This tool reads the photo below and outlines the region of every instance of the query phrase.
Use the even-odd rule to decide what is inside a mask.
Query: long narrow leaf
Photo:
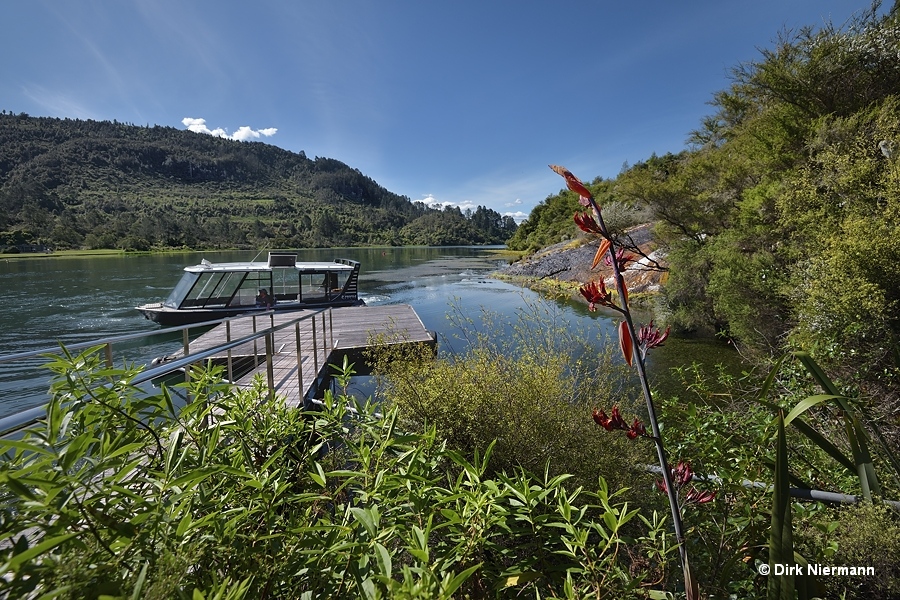
[[[451,597],[460,586],[476,571],[483,565],[479,563],[457,574],[447,585],[443,590],[443,594],[447,597]]]
[[[789,425],[793,420],[795,418],[812,408],[830,400],[834,400],[844,397],[827,394],[823,395],[818,395],[810,396],[800,401],[790,412],[784,420],[785,425]]]
[[[807,437],[835,460],[847,469],[851,474],[856,474],[857,470],[854,462],[850,459],[837,447],[820,433],[801,418],[797,417],[792,420],[791,425]]]
[[[821,368],[812,358],[807,352],[797,352],[793,354],[803,365],[821,387],[830,394],[835,395],[840,395],[840,392],[831,380],[827,376]]]
[[[853,415],[845,415],[845,428],[849,441],[861,487],[863,497],[868,501],[872,501],[872,494],[881,495],[880,485],[875,474],[873,462],[864,439],[864,434],[858,421]]]
[[[770,535],[769,540],[769,567],[794,563],[792,536],[791,506],[789,485],[787,448],[783,412],[777,416],[777,428],[776,461]],[[795,600],[795,584],[793,575],[771,575],[768,580],[768,600]]]
[[[773,365],[762,387],[758,396],[758,401],[767,405],[764,400],[768,394],[773,385],[780,368],[786,357],[786,355],[782,355]]]
[[[70,539],[78,535],[78,533],[67,533],[43,541],[39,544],[11,557],[8,562],[4,565],[3,571],[16,571],[21,565],[50,550]]]

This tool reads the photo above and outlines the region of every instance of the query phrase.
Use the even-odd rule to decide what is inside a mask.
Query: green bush
[[[388,405],[398,407],[401,421],[410,428],[433,426],[451,448],[469,456],[493,443],[494,449],[491,467],[495,473],[522,468],[532,473],[571,474],[578,485],[589,485],[599,475],[608,481],[612,490],[632,486],[635,470],[653,461],[651,444],[606,434],[591,419],[592,408],[608,408],[617,401],[623,413],[632,416],[640,407],[634,379],[609,340],[594,342],[567,325],[556,308],[541,301],[529,305],[508,321],[489,311],[484,311],[476,323],[476,317],[452,310],[458,328],[468,333],[465,353],[445,356],[435,361],[430,355],[398,357],[390,352],[374,358],[380,394]],[[645,485],[652,486],[652,479],[644,474]]]
[[[804,516],[802,527],[798,527],[795,536],[801,552],[808,552],[811,561],[821,566],[848,567],[873,567],[874,576],[840,576],[819,578],[829,598],[863,597],[874,600],[886,600],[899,597],[900,591],[900,516],[882,504],[863,503],[859,505],[828,509],[818,507],[797,511]]]

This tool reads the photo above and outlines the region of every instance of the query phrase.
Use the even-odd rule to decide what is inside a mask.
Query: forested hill
[[[504,243],[517,229],[513,219],[483,207],[464,213],[457,208],[439,210],[388,191],[360,172],[337,160],[318,157],[314,159],[264,143],[235,141],[168,127],[148,127],[114,122],[36,117],[3,111],[0,115],[0,251],[13,251],[27,244],[40,244],[56,248],[112,248],[139,249],[184,247],[197,248],[287,248],[362,245],[444,245]]]

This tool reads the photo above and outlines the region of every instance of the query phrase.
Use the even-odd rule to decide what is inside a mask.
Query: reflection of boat
[[[204,259],[199,265],[185,267],[182,278],[164,302],[147,304],[136,307],[146,318],[165,326],[178,325],[207,321],[267,309],[267,305],[257,302],[262,289],[275,298],[274,310],[278,312],[330,306],[349,306],[363,304],[358,295],[358,278],[360,263],[345,259],[337,259],[333,262],[296,262],[296,254],[270,253],[267,262],[212,263]]]

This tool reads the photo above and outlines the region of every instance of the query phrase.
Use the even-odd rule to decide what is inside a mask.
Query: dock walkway
[[[436,337],[426,329],[413,307],[403,304],[391,305],[347,307],[334,308],[314,316],[315,310],[276,313],[270,317],[242,318],[215,327],[190,343],[191,355],[254,333],[254,325],[259,332],[271,325],[275,327],[297,320],[295,327],[283,327],[272,335],[271,348],[266,348],[267,341],[262,338],[213,357],[215,361],[237,363],[241,360],[259,364],[232,381],[238,387],[250,387],[258,374],[267,379],[270,364],[274,392],[285,397],[289,406],[302,407],[305,399],[312,398],[331,374],[327,366],[338,362],[344,353],[357,353],[376,343],[421,343],[433,345]],[[178,352],[175,357],[182,357],[184,352]]]

